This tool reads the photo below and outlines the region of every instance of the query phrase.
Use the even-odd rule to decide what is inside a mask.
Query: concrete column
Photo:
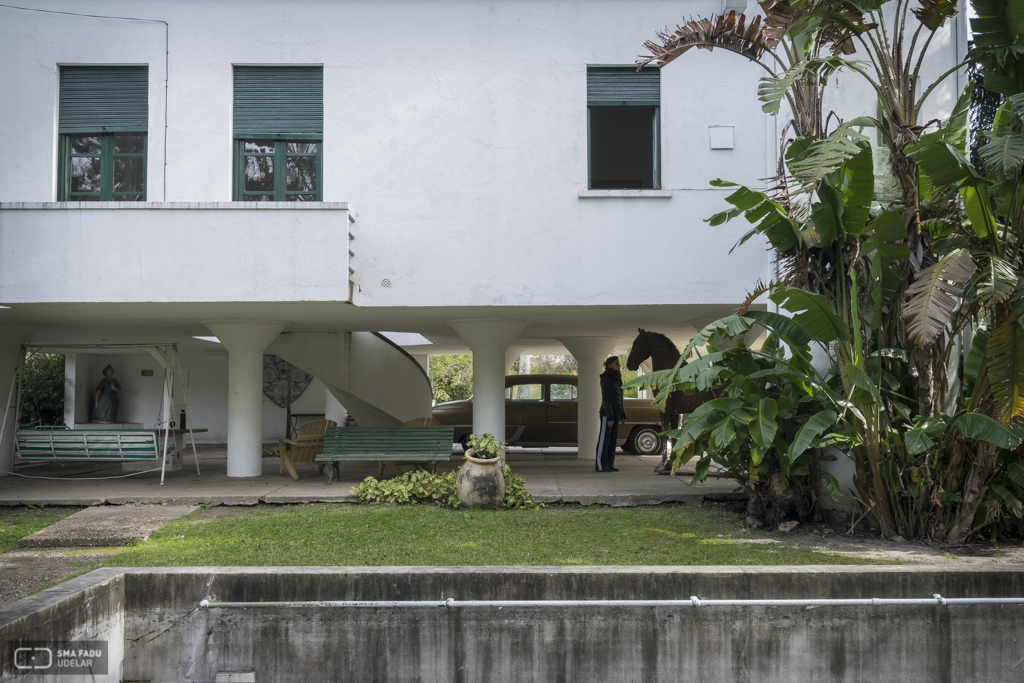
[[[0,477],[9,476],[13,466],[13,454],[14,434],[17,429],[19,416],[15,414],[17,399],[17,395],[10,393],[22,344],[29,342],[35,334],[42,326],[35,324],[6,322],[0,324],[0,412],[0,423],[6,415],[6,428],[0,441]],[[10,410],[6,410],[10,396]]]
[[[262,412],[263,354],[270,344],[286,326],[285,322],[240,320],[219,320],[202,322],[220,341],[229,353],[228,372],[228,434],[227,477],[249,477],[262,475]]]
[[[591,460],[596,457],[597,442],[600,430],[599,413],[601,402],[600,376],[603,372],[603,361],[610,355],[620,340],[616,338],[604,337],[566,337],[559,340],[576,360],[578,365],[578,434],[577,438],[579,459]]]
[[[477,434],[491,433],[499,440],[506,440],[505,422],[504,377],[511,360],[506,363],[506,351],[526,325],[522,321],[482,320],[455,320],[448,323],[471,348],[473,357],[473,432]]]

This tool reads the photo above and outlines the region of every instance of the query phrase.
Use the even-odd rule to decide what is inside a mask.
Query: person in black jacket
[[[600,382],[602,394],[602,401],[600,409],[600,419],[601,429],[597,446],[596,461],[596,472],[614,472],[619,470],[614,467],[614,462],[619,422],[625,422],[626,416],[624,409],[622,382],[619,358],[611,355],[604,363],[605,371],[600,377]]]

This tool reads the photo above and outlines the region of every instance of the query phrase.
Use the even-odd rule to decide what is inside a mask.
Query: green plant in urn
[[[505,483],[501,467],[502,461],[501,454],[507,444],[497,441],[493,435],[485,433],[481,435],[471,434],[467,441],[468,448],[464,456],[466,461],[459,470],[456,481],[456,493],[461,504],[467,507],[496,508],[501,506],[505,491]]]

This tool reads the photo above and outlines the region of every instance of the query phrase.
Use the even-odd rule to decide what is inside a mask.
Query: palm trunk
[[[954,522],[947,535],[947,540],[951,543],[964,543],[975,528],[974,522],[978,509],[983,501],[992,479],[998,467],[999,447],[983,442],[975,442],[978,446],[975,460],[962,487],[962,498],[956,513]]]
[[[907,244],[910,251],[909,268],[906,272],[905,290],[917,277],[919,272],[935,262],[929,234],[921,229],[919,192],[917,182],[917,166],[904,154],[903,149],[914,141],[909,139],[904,147],[894,151],[891,157],[891,166],[901,185],[904,204],[903,217],[907,232]],[[938,378],[942,374],[935,371],[937,360],[945,357],[944,342],[941,336],[935,343],[926,347],[913,349],[910,355],[908,370],[914,386],[914,395],[918,402],[918,415],[931,416],[942,409]],[[900,316],[898,325],[900,339],[906,339],[903,320]]]

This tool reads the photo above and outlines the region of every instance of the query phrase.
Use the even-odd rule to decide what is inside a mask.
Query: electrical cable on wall
[[[0,3],[0,7],[15,10],[89,18],[156,23],[164,24],[165,32],[165,75],[164,120],[163,151],[163,194],[162,201],[167,201],[167,173],[168,121],[169,71],[169,22],[162,20],[131,17],[90,14],[65,11],[23,7]]]

